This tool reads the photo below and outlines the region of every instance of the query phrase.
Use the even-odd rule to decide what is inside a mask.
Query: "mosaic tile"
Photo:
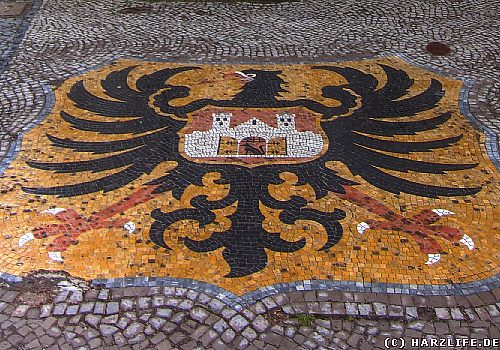
[[[484,139],[460,113],[457,102],[463,82],[415,67],[393,56],[374,60],[310,64],[268,65],[202,65],[123,60],[70,79],[55,90],[56,101],[51,114],[24,137],[22,149],[0,179],[0,200],[4,215],[0,238],[0,270],[11,275],[23,275],[34,269],[64,270],[86,279],[122,278],[121,285],[133,285],[136,278],[173,277],[208,282],[240,295],[266,286],[302,280],[296,290],[318,288],[316,280],[338,280],[341,286],[386,284],[442,287],[489,278],[498,274],[498,254],[492,243],[499,237],[498,174],[483,145]]]

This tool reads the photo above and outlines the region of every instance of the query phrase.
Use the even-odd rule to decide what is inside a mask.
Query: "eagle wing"
[[[187,123],[181,118],[171,118],[165,115],[159,115],[149,103],[151,95],[162,89],[170,89],[172,97],[185,97],[189,95],[189,88],[184,86],[174,86],[167,84],[168,79],[181,72],[200,68],[187,66],[163,69],[141,77],[135,82],[136,89],[130,87],[128,81],[129,74],[136,66],[129,67],[109,73],[101,83],[104,92],[110,99],[98,97],[87,90],[82,80],[76,81],[66,96],[80,109],[92,112],[96,117],[91,120],[72,115],[64,111],[60,111],[61,118],[75,129],[87,132],[95,132],[100,134],[126,135],[130,137],[124,140],[103,142],[83,141],[47,135],[53,146],[72,150],[76,152],[97,154],[103,156],[95,159],[67,162],[43,162],[32,160],[27,162],[29,166],[58,173],[75,173],[87,171],[99,173],[114,169],[122,169],[110,175],[105,175],[95,180],[68,185],[49,187],[23,187],[24,192],[39,194],[56,195],[63,197],[75,196],[103,190],[108,191],[117,189],[133,181],[142,175],[150,173],[161,162],[175,160],[177,143],[172,141],[178,138],[177,132]],[[177,110],[170,106],[168,112],[173,116],[178,116]]]
[[[387,78],[385,85],[379,88],[377,79],[372,75],[353,68],[333,66],[318,66],[313,68],[331,71],[339,74],[347,80],[347,84],[341,87],[352,91],[361,98],[361,106],[350,115],[340,117],[331,121],[325,121],[321,124],[327,134],[331,135],[328,156],[332,160],[342,161],[354,175],[358,175],[374,186],[396,194],[401,192],[434,198],[440,196],[461,196],[477,193],[481,187],[446,187],[420,183],[391,174],[385,170],[395,171],[401,174],[409,172],[437,174],[445,174],[450,171],[470,169],[478,164],[429,162],[397,156],[399,155],[433,151],[449,147],[457,143],[463,136],[462,134],[427,141],[436,129],[445,125],[453,115],[450,111],[438,112],[438,104],[444,95],[442,84],[437,80],[432,78],[428,87],[421,93],[408,97],[409,89],[415,83],[405,71],[380,64]],[[425,133],[424,141],[420,142],[395,140],[400,136],[421,135]],[[422,119],[418,114],[431,110],[436,111],[431,118]]]

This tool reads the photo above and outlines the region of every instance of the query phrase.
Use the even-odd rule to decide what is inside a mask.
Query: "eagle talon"
[[[128,231],[129,235],[130,234],[134,232],[136,228],[135,224],[131,221],[128,222],[123,225],[124,229]]]
[[[428,265],[431,265],[437,263],[441,258],[441,254],[437,253],[435,254],[426,254],[428,255],[428,259],[426,263],[424,264]]]
[[[439,216],[441,217],[444,216],[456,214],[454,212],[444,209],[432,209],[432,213],[433,212]]]
[[[64,262],[64,261],[61,255],[61,252],[49,252],[48,254],[49,258],[55,262],[60,262],[60,263]]]
[[[66,209],[64,208],[50,208],[52,209],[47,209],[42,211],[41,213],[48,213],[54,215],[55,215],[62,212],[66,211]]]
[[[18,241],[19,247],[22,247],[27,243],[31,241],[35,238],[32,232],[28,232],[19,238],[19,243]]]
[[[464,234],[463,237],[459,242],[465,245],[469,250],[473,250],[475,247],[474,241],[473,241],[471,237],[466,234]]]
[[[362,235],[367,229],[370,229],[370,227],[366,222],[362,222],[358,224],[357,227],[358,232]]]

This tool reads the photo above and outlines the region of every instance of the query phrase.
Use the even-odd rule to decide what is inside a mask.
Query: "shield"
[[[251,167],[267,164],[281,164],[300,163],[314,159],[322,155],[327,148],[328,143],[327,138],[320,125],[320,116],[302,108],[286,109],[225,109],[212,107],[191,113],[187,125],[179,132],[180,136],[179,153],[189,160],[201,163],[236,164]]]

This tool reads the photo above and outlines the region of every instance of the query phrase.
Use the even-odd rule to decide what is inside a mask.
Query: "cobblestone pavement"
[[[58,282],[62,289],[53,299],[45,294],[5,287],[0,293],[0,349],[4,349],[198,349],[386,349],[386,339],[405,340],[407,349],[424,348],[411,343],[412,339],[456,341],[473,338],[480,342],[499,338],[500,311],[498,307],[499,289],[470,296],[432,296],[426,297],[392,294],[352,293],[335,290],[325,291],[305,291],[276,294],[249,305],[230,306],[218,297],[185,288],[165,287],[132,287],[113,289],[91,289],[83,282],[64,279]],[[445,350],[456,347],[438,347]]]
[[[493,29],[499,26],[497,1],[303,1],[275,4],[200,2],[143,2],[128,0],[32,0],[18,13],[0,16],[0,135],[1,203],[4,221],[0,234],[0,294],[0,349],[384,349],[388,338],[411,349],[411,339],[499,339],[499,306],[498,254],[493,243],[498,237],[498,176],[499,93],[499,34]],[[445,113],[438,118],[450,130],[465,133],[457,154],[446,148],[460,139],[455,135],[441,142],[440,161],[453,164],[457,156],[480,164],[476,172],[464,172],[445,183],[471,191],[450,200],[424,200],[425,188],[411,189],[413,197],[395,196],[398,180],[379,182],[377,189],[360,184],[370,197],[360,197],[344,179],[356,164],[342,160],[351,170],[340,167],[334,181],[347,192],[338,197],[353,203],[346,211],[350,229],[362,233],[371,226],[357,219],[369,211],[399,219],[379,202],[389,203],[403,213],[443,203],[468,214],[463,220],[476,244],[475,251],[472,240],[453,231],[458,221],[444,218],[450,242],[443,257],[429,248],[427,236],[416,246],[412,229],[391,228],[409,234],[390,239],[372,233],[363,235],[363,243],[349,245],[348,260],[326,265],[336,252],[326,258],[315,254],[323,247],[311,245],[298,257],[307,263],[265,269],[270,250],[279,250],[273,263],[287,260],[285,243],[273,244],[243,260],[248,251],[238,242],[225,243],[222,260],[220,246],[207,244],[191,250],[208,255],[196,268],[188,250],[182,250],[173,265],[164,256],[169,247],[162,233],[144,237],[131,234],[155,207],[155,219],[164,215],[152,204],[132,222],[121,219],[96,223],[77,213],[80,209],[90,217],[105,204],[113,204],[116,197],[88,195],[79,201],[56,199],[77,211],[51,210],[67,224],[55,245],[41,243],[49,234],[42,230],[22,236],[28,226],[39,225],[36,208],[51,206],[54,198],[42,190],[25,204],[19,188],[36,177],[24,163],[26,151],[46,159],[70,160],[68,153],[48,153],[50,145],[34,141],[56,130],[66,136],[50,141],[77,150],[112,153],[128,142],[108,140],[110,149],[96,151],[97,143],[74,142],[62,119],[77,129],[94,128],[74,118],[75,111],[115,117],[119,107],[123,117],[128,111],[114,102],[105,107],[94,98],[136,99],[127,109],[138,108],[139,102],[132,89],[124,92],[117,69],[132,73],[121,80],[149,96],[142,109],[151,108],[161,116],[163,106],[150,104],[149,95],[164,99],[172,110],[179,105],[169,103],[169,93],[180,94],[186,86],[196,91],[197,82],[187,75],[168,86],[154,72],[173,63],[137,63],[158,61],[197,64],[208,72],[205,81],[217,76],[207,63],[223,63],[235,70],[243,64],[239,77],[245,107],[260,108],[250,97],[261,72],[259,64],[273,63],[287,74],[315,84],[323,80],[292,65],[352,61],[351,67],[362,70],[361,59],[374,59],[366,74],[335,68],[350,84],[351,97],[360,96],[373,112],[377,107],[370,94],[372,83],[390,85],[390,77],[411,88],[421,112]],[[218,178],[208,175],[195,181],[190,176],[199,168],[191,167],[174,180],[193,196],[173,193],[169,207],[177,200],[203,211],[201,222],[218,210],[192,198],[203,197],[203,186],[219,192]],[[381,167],[397,162],[393,170],[416,172],[418,180],[447,187],[427,174],[443,172],[439,164],[418,164],[385,156],[376,166]],[[428,274],[423,262],[408,261],[407,277],[393,264],[372,264],[381,256],[390,258],[428,254],[430,266],[443,258],[444,263]],[[125,226],[129,234],[119,231],[113,241],[105,230],[94,237],[65,239],[79,223],[100,230]],[[295,182],[311,184],[317,170],[308,169],[298,178],[280,172],[280,179],[298,194],[295,200],[309,190],[294,188]],[[117,206],[120,213],[152,194],[140,189],[132,195],[119,191]],[[233,109],[233,121],[238,119],[236,98],[227,100],[226,91],[238,91],[239,85],[228,85],[210,105]],[[439,146],[436,137],[425,137],[410,145],[398,145],[402,154],[413,146],[430,153]],[[284,92],[281,78],[269,74],[257,91]],[[424,229],[451,212],[441,210],[420,213]],[[449,55],[432,55],[425,49],[429,42],[443,42],[452,49]],[[25,274],[32,268],[61,270],[93,280],[92,284],[61,273]],[[102,169],[82,167],[85,179],[96,179],[92,173],[111,170],[111,163],[100,162]],[[315,110],[317,104],[299,102],[325,117],[332,106],[328,101]],[[145,243],[160,245],[146,255],[128,247]],[[340,239],[338,225],[329,231],[326,251]],[[444,95],[437,89],[422,93],[431,77],[443,85]],[[266,132],[274,131],[273,123],[259,116],[253,119]],[[321,86],[326,95],[340,97],[340,79],[336,86]],[[386,88],[387,102],[398,103],[397,87]],[[356,257],[369,245],[379,251],[369,259]],[[23,256],[18,247],[37,237],[36,245]],[[252,139],[246,147],[256,152],[268,144]],[[306,100],[286,80],[288,92],[298,101]],[[184,134],[207,131],[204,125],[183,129]],[[148,158],[144,148],[136,159],[145,158],[145,168],[158,158]],[[231,220],[245,224],[253,220],[238,214]],[[471,184],[480,180],[483,190],[476,196]],[[409,116],[403,112],[407,106],[394,107],[396,117]],[[384,151],[388,143],[371,143],[369,147]],[[274,96],[269,95],[266,107],[278,108]],[[61,254],[68,246],[72,254],[63,264]],[[237,187],[245,177],[242,172],[230,186]],[[376,64],[389,64],[388,70],[370,68]],[[169,269],[176,274],[156,274],[157,269]],[[316,194],[337,189],[314,187]],[[78,86],[78,76],[87,78],[84,88]],[[143,85],[138,81],[149,74],[153,77]],[[396,73],[397,68],[406,71],[412,79]],[[111,246],[122,251],[122,255],[112,255]],[[39,177],[48,184],[58,177]],[[456,82],[460,78],[467,82],[462,90]],[[300,214],[287,207],[292,214],[292,223]],[[105,140],[85,136],[84,142]],[[142,65],[140,69],[127,71],[132,64]],[[453,118],[447,117],[444,108],[452,109]],[[182,218],[198,217],[189,210]],[[319,130],[299,128],[299,134]],[[188,241],[175,233],[178,244]],[[370,216],[372,228],[381,223]],[[431,135],[443,138],[445,132],[437,131]],[[176,278],[180,273],[199,278]],[[274,203],[269,197],[255,203]],[[422,131],[432,128],[426,119]],[[464,116],[482,133],[474,131]],[[169,164],[158,171],[172,171]],[[30,137],[20,138],[33,127]],[[309,101],[325,102],[317,96]],[[334,273],[345,270],[340,279]],[[157,154],[171,152],[162,148]]]

